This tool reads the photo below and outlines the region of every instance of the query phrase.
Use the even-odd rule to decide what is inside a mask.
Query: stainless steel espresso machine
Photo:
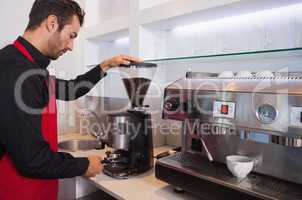
[[[188,72],[185,78],[178,80],[166,87],[164,99],[163,114],[164,119],[181,121],[182,125],[181,135],[182,139],[182,152],[161,159],[156,162],[155,169],[156,177],[171,184],[175,187],[195,194],[204,199],[302,199],[302,73],[285,73],[281,72],[269,73],[252,73],[248,76],[237,76],[227,77],[212,73],[206,73]],[[228,155],[242,155],[254,158],[256,162],[253,171],[247,177],[242,179],[236,178],[229,172],[225,164]]]
[[[152,168],[154,164],[153,157],[153,141],[152,136],[151,115],[147,112],[147,107],[142,104],[146,95],[156,69],[156,65],[151,63],[136,63],[132,62],[129,66],[120,66],[119,71],[132,106],[125,112],[111,114],[107,116],[107,121],[110,128],[106,144],[114,149],[110,152],[106,152],[106,156],[102,162],[104,165],[104,173],[114,178],[123,179],[127,178],[131,175],[136,175],[147,171]]]

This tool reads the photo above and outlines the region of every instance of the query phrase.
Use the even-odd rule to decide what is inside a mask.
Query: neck
[[[30,43],[44,55],[46,56],[47,54],[47,41],[45,40],[46,39],[40,36],[44,34],[42,34],[37,30],[33,31],[25,31],[22,37],[28,41]]]

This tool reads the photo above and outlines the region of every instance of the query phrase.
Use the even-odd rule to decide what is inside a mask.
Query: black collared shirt
[[[8,154],[20,174],[27,177],[47,179],[58,178],[67,178],[82,175],[86,172],[89,163],[87,158],[74,158],[71,154],[59,152],[53,152],[50,148],[49,144],[44,139],[41,132],[41,122],[42,116],[40,110],[46,106],[49,100],[49,92],[47,88],[49,77],[47,67],[50,63],[50,59],[45,56],[21,36],[17,39],[23,44],[34,60],[35,64],[28,59],[12,45],[9,45],[0,50],[0,88],[1,92],[0,103],[1,116],[0,125],[0,160],[2,154]],[[100,79],[106,75],[97,66],[86,73],[71,80],[55,79],[56,94],[56,98],[64,101],[74,100],[86,94]],[[20,107],[20,98],[26,107],[35,109],[38,113],[30,113]],[[18,90],[18,85],[21,79],[22,83]],[[27,77],[22,81],[22,77]],[[31,74],[28,78],[26,75]]]

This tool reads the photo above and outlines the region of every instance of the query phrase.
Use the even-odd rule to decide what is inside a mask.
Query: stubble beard
[[[50,55],[49,53],[48,58],[52,60],[56,60],[62,55],[63,55],[62,51],[64,50],[60,50],[59,51],[61,42],[60,37],[60,32],[56,32],[54,36],[53,34],[53,37],[49,40],[48,44],[50,52]]]

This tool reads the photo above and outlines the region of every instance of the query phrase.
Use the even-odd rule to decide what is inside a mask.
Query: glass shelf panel
[[[198,60],[199,62],[206,61],[222,61],[227,60],[248,59],[259,59],[272,58],[287,57],[291,57],[302,56],[302,47],[298,47],[298,48],[285,49],[281,49],[267,50],[261,51],[243,52],[233,53],[206,55],[193,56],[175,57],[168,58],[148,59],[144,61],[147,62],[153,62],[157,63],[162,62],[170,62],[177,61],[175,62],[182,61],[191,61]]]
[[[161,84],[163,88],[168,84],[178,79],[185,77],[186,72],[190,71],[195,72],[209,72],[220,73],[224,71],[230,71],[234,72],[243,71],[248,70],[246,71],[256,72],[266,70],[277,72],[302,71],[302,47],[297,48],[285,49],[278,49],[261,51],[245,52],[231,53],[212,55],[206,55],[182,57],[165,58],[157,59],[153,59],[145,60],[145,62],[149,62],[156,63],[160,72],[160,76]]]

